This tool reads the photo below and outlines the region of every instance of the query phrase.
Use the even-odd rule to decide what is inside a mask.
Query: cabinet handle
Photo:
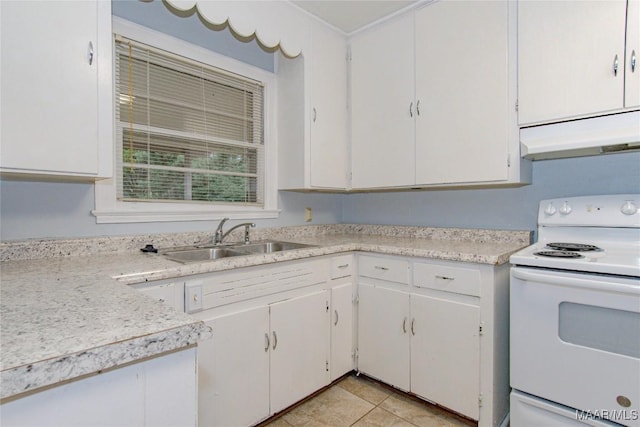
[[[164,303],[165,303],[165,299],[163,298],[159,298],[159,302]]]
[[[348,264],[343,264],[336,267],[340,269],[346,268],[350,265]]]
[[[418,100],[416,104],[416,113],[419,117],[420,113],[420,109],[419,108],[420,104],[420,100]]]
[[[406,333],[407,331],[406,326],[407,318],[406,316],[403,320],[403,333],[407,334]]]
[[[613,68],[614,76],[617,76],[619,64],[618,56],[616,53],[613,64]]]
[[[277,336],[275,331],[273,331],[273,350],[275,350],[277,346],[278,340],[277,341]]]
[[[317,117],[317,111],[315,107],[314,107],[312,111],[313,113],[312,118],[312,120],[315,124]]]
[[[269,340],[269,336],[268,333],[265,333],[265,346],[264,350],[266,353],[269,349],[270,344]]]
[[[411,322],[411,326],[410,327],[412,335],[415,336],[414,323],[415,325],[415,318],[413,318]]]
[[[337,310],[334,310],[335,316],[335,320],[334,325],[335,327],[338,323],[339,319],[339,315]]]
[[[450,277],[439,275],[434,276],[438,279],[450,281],[452,281],[456,279],[452,277]]]
[[[630,64],[631,66],[631,71],[634,72],[635,72],[636,64],[636,54],[635,49],[633,50],[632,51]]]
[[[90,40],[88,47],[88,62],[90,66],[92,65],[94,58],[94,50],[92,42]]]
[[[374,268],[380,270],[384,271],[388,271],[389,269],[389,268],[382,266],[376,266],[378,265],[374,266]]]
[[[411,117],[413,117],[413,102],[412,103],[411,101],[409,110],[410,116]]]

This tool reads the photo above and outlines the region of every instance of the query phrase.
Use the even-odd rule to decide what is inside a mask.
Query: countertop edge
[[[144,336],[126,340],[79,352],[37,362],[32,364],[10,368],[0,372],[0,399],[13,398],[43,388],[79,378],[130,363],[161,355],[172,351],[189,347],[196,344],[199,340],[209,338],[212,330],[201,322],[194,319],[194,323]]]

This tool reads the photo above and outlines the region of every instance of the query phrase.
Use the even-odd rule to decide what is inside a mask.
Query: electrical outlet
[[[313,217],[312,207],[306,207],[305,210],[305,222],[311,222]]]

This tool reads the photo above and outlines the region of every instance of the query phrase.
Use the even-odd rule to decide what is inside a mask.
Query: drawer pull
[[[265,346],[264,350],[266,353],[269,349],[270,344],[269,340],[269,336],[268,333],[265,333]]]
[[[277,338],[276,331],[273,331],[273,350],[275,350],[277,346],[278,341]]]
[[[452,277],[450,277],[439,275],[434,276],[438,279],[450,281],[452,281],[456,279]]]
[[[335,327],[338,323],[339,319],[339,315],[337,310],[334,310],[335,316],[335,320],[334,325]]]
[[[376,266],[378,265],[374,266],[374,268],[380,270],[384,271],[388,271],[389,269],[389,268],[381,266]]]
[[[349,267],[349,264],[344,264],[337,266],[337,268],[341,269]]]
[[[407,334],[406,333],[407,331],[406,326],[407,318],[406,316],[403,320],[403,333]]]
[[[412,335],[415,336],[415,331],[414,327],[415,323],[415,318],[413,318],[411,322],[411,326],[410,327]]]

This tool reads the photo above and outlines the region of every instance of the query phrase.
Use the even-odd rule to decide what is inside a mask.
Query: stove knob
[[[559,210],[560,214],[565,215],[569,215],[567,214],[571,213],[572,209],[570,205],[567,201],[565,201]]]
[[[544,213],[549,216],[550,216],[554,215],[557,211],[557,210],[553,204],[553,202],[550,202],[546,207],[544,210]]]
[[[638,212],[638,206],[632,201],[628,200],[622,205],[620,209],[623,214],[628,215],[633,215]]]

